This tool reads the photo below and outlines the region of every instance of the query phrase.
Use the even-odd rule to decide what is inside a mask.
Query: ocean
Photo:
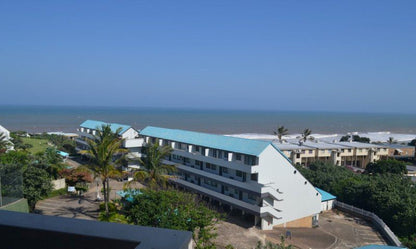
[[[319,112],[284,111],[203,110],[119,107],[57,107],[35,106],[0,106],[0,124],[11,131],[22,130],[28,131],[33,133],[51,131],[75,132],[81,122],[87,119],[91,119],[128,124],[138,129],[143,128],[148,125],[222,134],[236,134],[247,133],[272,134],[274,129],[281,125],[289,129],[289,133],[301,133],[305,128],[309,128],[315,133],[327,134],[353,132],[369,132],[388,131],[396,133],[416,134],[416,115],[412,114],[353,113]]]

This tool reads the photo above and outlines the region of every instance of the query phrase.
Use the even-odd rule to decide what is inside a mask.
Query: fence
[[[393,245],[398,247],[402,247],[402,245],[398,238],[396,236],[391,230],[384,222],[382,219],[381,219],[375,214],[371,212],[361,209],[355,207],[351,205],[349,205],[339,201],[335,201],[335,205],[339,210],[347,212],[355,215],[365,219],[371,220],[374,224],[381,232],[384,237]]]

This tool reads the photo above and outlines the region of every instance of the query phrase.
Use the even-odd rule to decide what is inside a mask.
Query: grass
[[[54,190],[50,192],[46,198],[50,198],[63,195],[67,194],[67,189],[65,188],[61,188],[63,189]]]
[[[33,147],[28,149],[28,153],[29,152],[33,154],[37,154],[36,153],[45,151],[48,147],[52,147],[49,145],[48,144],[48,140],[46,139],[30,138],[26,137],[22,137],[23,143],[27,144],[31,144]]]

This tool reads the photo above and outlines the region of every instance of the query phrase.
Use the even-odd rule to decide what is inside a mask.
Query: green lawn
[[[31,144],[33,147],[27,150],[31,153],[34,154],[35,154],[39,152],[42,152],[46,150],[46,148],[50,147],[52,147],[48,145],[48,140],[44,139],[30,138],[26,137],[22,137],[23,143]]]

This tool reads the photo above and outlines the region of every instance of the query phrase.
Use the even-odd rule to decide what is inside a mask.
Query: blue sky
[[[415,112],[416,74],[416,1],[272,1],[0,1],[0,83],[2,91],[0,104],[127,106],[179,107],[222,109],[313,110],[319,111]]]

